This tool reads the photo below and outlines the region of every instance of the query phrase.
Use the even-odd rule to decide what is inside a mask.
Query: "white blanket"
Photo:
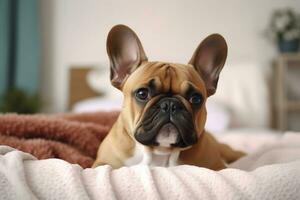
[[[74,200],[79,199],[144,199],[238,199],[296,199],[300,199],[300,135],[289,133],[273,144],[261,149],[255,153],[243,158],[231,165],[232,168],[227,169],[216,172],[208,169],[191,166],[182,166],[167,168],[156,167],[152,168],[145,166],[124,167],[115,171],[108,166],[102,166],[95,169],[83,169],[77,165],[72,165],[64,161],[56,159],[36,160],[33,156],[16,150],[6,146],[0,146],[0,199],[70,199]]]

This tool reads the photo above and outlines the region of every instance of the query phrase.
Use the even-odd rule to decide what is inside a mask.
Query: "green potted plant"
[[[268,29],[267,28],[267,33],[272,40],[276,43],[277,43],[279,51],[283,53],[290,52],[296,52],[299,50],[300,36],[300,16],[297,12],[296,14],[292,9],[282,9],[278,10],[275,10],[272,15],[271,18]]]
[[[33,114],[39,112],[42,106],[41,101],[38,95],[36,94],[30,94],[28,93],[24,90],[17,88],[11,88],[5,92],[1,97],[0,106],[0,112],[5,113],[14,112],[12,113],[29,114]]]

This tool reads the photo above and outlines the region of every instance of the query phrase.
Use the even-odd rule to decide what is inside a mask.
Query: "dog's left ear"
[[[204,81],[206,86],[207,91],[207,95],[210,96],[214,94],[216,90],[219,77],[219,75],[225,63],[227,55],[227,45],[225,39],[221,35],[217,34],[212,34],[203,40],[197,48],[188,64],[193,65]]]
[[[137,35],[128,27],[124,25],[115,25],[110,31],[107,38],[107,51],[110,61],[110,73],[111,71],[110,77],[112,85],[119,89],[121,89],[128,76],[135,71],[138,67],[143,61],[147,61],[147,58],[140,41]]]

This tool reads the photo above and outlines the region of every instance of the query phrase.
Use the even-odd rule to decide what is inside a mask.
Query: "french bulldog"
[[[98,151],[93,167],[108,164],[115,168],[140,164],[165,167],[186,164],[217,170],[226,168],[226,164],[234,161],[243,156],[243,152],[233,150],[230,146],[220,143],[209,133],[204,128],[207,113],[205,105],[207,98],[215,93],[220,73],[225,63],[227,55],[227,45],[225,40],[220,34],[213,34],[204,39],[196,49],[188,64],[182,64],[163,62],[149,62],[140,41],[135,32],[125,25],[116,25],[110,31],[107,38],[107,51],[110,61],[110,79],[113,86],[123,92],[124,100],[121,113],[110,131],[101,144]]]

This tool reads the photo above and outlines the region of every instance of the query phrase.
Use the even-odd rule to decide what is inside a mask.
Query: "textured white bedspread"
[[[191,166],[180,166],[168,168],[163,168],[159,167],[151,168],[144,166],[125,167],[115,170],[112,169],[108,166],[102,166],[95,169],[83,169],[77,165],[72,165],[64,161],[56,159],[36,160],[33,156],[16,150],[6,146],[0,146],[0,199],[70,199],[74,200],[79,199],[137,199],[141,200],[152,199],[256,199],[269,199],[273,200],[278,199],[300,199],[300,134],[289,133],[252,154],[243,158],[232,164],[230,168],[216,172],[208,169]]]

